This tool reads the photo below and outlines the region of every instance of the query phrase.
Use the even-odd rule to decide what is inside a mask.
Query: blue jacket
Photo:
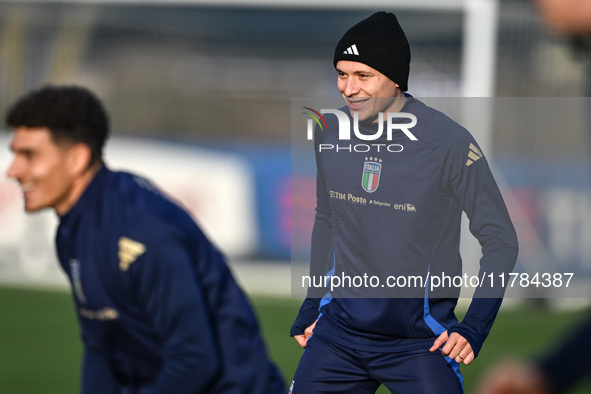
[[[359,132],[367,137],[359,138],[352,130],[350,140],[339,140],[337,116],[326,114],[326,130],[316,129],[314,144],[317,164],[317,206],[312,238],[310,277],[324,276],[352,280],[340,287],[311,287],[292,328],[291,335],[302,335],[305,328],[318,319],[313,334],[352,348],[368,351],[399,351],[419,346],[430,347],[434,338],[444,331],[457,332],[466,338],[477,355],[490,330],[501,303],[504,291],[498,281],[491,285],[488,281],[478,287],[465,318],[460,324],[453,313],[462,287],[432,288],[435,279],[463,276],[459,246],[462,211],[466,213],[470,221],[470,230],[482,246],[479,278],[511,272],[516,261],[518,249],[516,235],[501,195],[480,148],[469,132],[446,116],[410,96],[400,112],[415,114],[418,123],[409,130],[416,140],[396,129],[387,140],[387,121],[384,120],[382,137],[368,142],[367,136],[375,133],[379,125],[359,123]],[[408,123],[408,119],[393,118],[392,123]],[[340,110],[347,114],[351,125],[355,124],[346,107]],[[377,280],[361,282],[364,276]],[[388,282],[401,285],[389,288]],[[401,279],[397,283],[388,277]]]
[[[96,175],[72,209],[60,219],[56,240],[59,259],[71,282],[85,349],[82,393],[258,393],[263,394],[284,392],[283,383],[276,369],[267,356],[252,309],[230,273],[222,255],[208,240],[190,216],[145,179],[128,173],[113,172],[103,167]]]

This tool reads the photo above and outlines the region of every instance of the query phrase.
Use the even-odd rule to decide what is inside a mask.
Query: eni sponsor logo
[[[146,249],[145,245],[139,242],[126,237],[121,237],[118,242],[118,248],[119,266],[122,271],[127,271],[132,263],[135,262],[138,257],[144,253]]]
[[[393,204],[393,208],[397,210],[409,212],[417,212],[416,209],[415,205],[408,203],[404,203],[402,204]]]
[[[98,310],[91,310],[84,308],[79,309],[80,316],[90,320],[109,321],[118,319],[119,315],[117,311],[113,308],[110,307],[106,307]]]

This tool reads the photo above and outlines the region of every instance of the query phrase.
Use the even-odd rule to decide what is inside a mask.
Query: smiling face
[[[336,68],[338,75],[338,81],[337,86],[348,106],[351,112],[357,112],[361,121],[377,122],[379,112],[396,112],[402,107],[404,100],[404,94],[399,88],[399,86],[383,74],[376,70],[362,63],[342,60],[336,64]]]
[[[36,128],[18,127],[15,131],[10,147],[14,154],[14,159],[7,172],[8,177],[16,179],[21,185],[25,202],[25,211],[34,212],[44,208],[53,208],[60,215],[64,215],[76,201],[81,193],[79,179],[87,167],[90,156],[90,150],[82,144],[73,145],[69,144],[58,144],[52,139],[50,131],[46,128]]]

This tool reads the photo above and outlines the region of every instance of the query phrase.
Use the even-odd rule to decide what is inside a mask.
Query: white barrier
[[[257,232],[255,216],[255,200],[252,176],[246,162],[237,155],[161,141],[132,138],[113,138],[108,142],[105,152],[105,159],[110,169],[130,171],[149,178],[164,191],[182,204],[197,220],[210,239],[229,256],[246,256],[254,252],[257,242]],[[0,132],[0,257],[0,283],[29,284],[45,286],[65,286],[65,278],[58,267],[53,240],[58,221],[54,211],[48,210],[33,214],[24,214],[20,186],[13,180],[6,179],[6,171],[13,157],[8,151],[10,134]]]

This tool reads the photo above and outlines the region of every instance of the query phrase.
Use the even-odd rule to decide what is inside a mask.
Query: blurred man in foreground
[[[231,275],[220,252],[212,245],[187,213],[164,195],[146,179],[127,173],[110,171],[102,161],[102,150],[109,133],[108,117],[100,101],[89,90],[79,87],[45,87],[20,99],[8,112],[5,122],[15,130],[10,146],[15,156],[7,175],[17,180],[22,187],[26,212],[34,212],[44,208],[53,208],[61,220],[55,238],[60,262],[70,281],[81,328],[85,351],[82,376],[82,394],[136,393],[211,393],[278,394],[284,392],[283,383],[274,365],[269,361],[252,309]]]

